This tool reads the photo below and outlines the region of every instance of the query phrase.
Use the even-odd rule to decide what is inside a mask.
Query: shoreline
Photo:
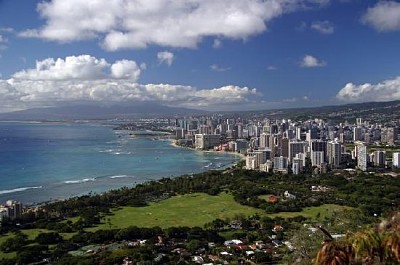
[[[73,194],[56,196],[48,198],[43,198],[43,200],[34,200],[32,201],[21,198],[25,196],[24,194],[35,192],[31,190],[39,187],[27,186],[25,187],[18,187],[11,189],[4,189],[4,193],[0,194],[0,196],[4,198],[4,200],[9,199],[14,199],[15,196],[15,200],[20,201],[25,205],[29,207],[35,207],[44,205],[50,203],[69,200],[70,199],[75,198],[93,193],[93,189],[89,190],[85,192],[74,195]],[[244,159],[243,154],[236,153],[232,152],[221,151],[205,150],[197,150],[193,148],[188,147],[180,146],[176,144],[174,139],[165,139],[170,142],[168,144],[174,148],[185,148],[194,151],[205,153],[211,153],[217,155],[235,155],[238,159],[227,164],[225,164],[219,168],[214,168],[210,169],[205,167],[201,169],[201,172],[206,172],[210,170],[226,170],[227,168],[236,166],[238,162]],[[127,187],[132,188],[138,184],[146,182],[150,180],[143,180],[138,182],[127,184],[117,188],[108,188],[101,191],[94,191],[94,194],[103,194],[119,188]],[[172,176],[164,175],[164,177],[168,177],[170,178],[177,177],[182,175],[184,173]],[[50,187],[46,185],[40,185],[40,189],[47,189]]]
[[[172,139],[169,139],[170,143],[171,143],[170,145],[177,148],[184,148],[195,151],[203,152],[207,153],[222,154],[226,154],[238,156],[240,157],[240,161],[243,160],[245,160],[246,156],[240,153],[234,152],[221,151],[209,150],[199,150],[194,148],[183,146],[178,145],[176,144],[176,140]]]

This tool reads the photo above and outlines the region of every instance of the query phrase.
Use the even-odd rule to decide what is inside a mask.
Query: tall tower
[[[362,142],[358,142],[356,147],[357,149],[357,166],[360,170],[365,171],[367,170],[368,155],[367,150],[367,146]]]
[[[328,164],[333,168],[337,168],[340,166],[341,160],[341,143],[335,139],[336,140],[329,141],[327,144],[327,154]]]

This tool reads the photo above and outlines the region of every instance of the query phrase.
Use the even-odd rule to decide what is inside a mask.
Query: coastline
[[[2,126],[6,128],[4,132],[16,131],[22,136],[28,140],[32,137],[40,136],[39,140],[46,144],[37,144],[32,146],[38,151],[37,159],[40,163],[30,165],[24,168],[23,174],[18,175],[12,167],[3,167],[2,179],[4,184],[0,189],[0,203],[10,199],[22,202],[24,205],[35,206],[58,201],[62,201],[89,194],[100,194],[124,187],[131,187],[149,180],[149,176],[153,179],[167,177],[172,178],[187,174],[205,172],[212,170],[223,170],[233,166],[243,159],[243,155],[237,153],[220,151],[204,151],[176,145],[174,139],[163,139],[159,141],[146,141],[152,137],[147,136],[142,140],[140,136],[134,140],[130,139],[128,135],[115,134],[110,126],[101,124],[85,124],[77,126],[73,123],[61,123],[59,127],[42,124],[21,122],[17,124],[17,128],[12,127],[15,123],[3,123]],[[164,170],[158,173],[154,165],[160,163],[159,157],[166,151],[157,151],[146,159],[141,159],[137,149],[142,150],[149,154],[147,147],[160,144],[166,142],[161,145],[171,146],[167,160],[174,161],[175,166],[185,152],[190,150],[189,159],[193,156],[197,156],[202,153],[211,153],[222,157],[217,159],[213,166],[206,166],[205,162],[198,158],[192,161],[199,161],[196,170],[186,163],[182,164],[182,169],[187,172],[178,173],[180,166],[170,167],[176,170]],[[81,141],[88,143],[83,151],[81,145],[77,145],[77,150],[73,144],[69,152],[62,151],[63,156],[67,156],[77,166],[70,175],[62,166],[66,164],[64,160],[58,159],[58,149],[66,150],[62,136],[65,131],[73,136],[77,135]],[[50,169],[57,168],[57,170],[47,170],[49,176],[34,174],[39,166]],[[96,161],[103,161],[118,166],[118,171],[110,170],[103,162],[99,167]],[[26,147],[26,143],[16,146],[7,140],[6,144],[17,151]],[[20,181],[6,185],[7,176],[12,176]],[[82,152],[82,158],[75,160],[77,151]],[[96,168],[95,172],[85,172],[87,165],[89,169]],[[49,163],[48,154],[56,160]],[[136,173],[132,168],[140,168],[141,172]],[[37,134],[24,133],[32,130]],[[9,153],[0,153],[0,154],[9,157]],[[186,150],[175,150],[176,146]],[[60,172],[69,174],[58,174],[61,165]],[[114,177],[122,175],[126,177]],[[84,133],[80,134],[82,128]],[[8,134],[4,134],[5,139]]]
[[[192,150],[207,153],[222,154],[226,154],[238,156],[240,157],[240,161],[245,159],[246,156],[240,153],[234,152],[221,151],[209,150],[199,150],[194,148],[183,146],[178,145],[176,144],[176,140],[172,139],[167,139],[170,141],[170,145],[177,148],[183,148]]]

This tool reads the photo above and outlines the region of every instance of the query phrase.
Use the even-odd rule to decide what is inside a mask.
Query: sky
[[[58,0],[0,0],[0,112],[6,112],[41,107],[61,106],[78,104],[115,105],[133,105],[139,102],[158,103],[169,106],[217,111],[266,109],[321,106],[357,102],[400,100],[400,1],[344,0]]]

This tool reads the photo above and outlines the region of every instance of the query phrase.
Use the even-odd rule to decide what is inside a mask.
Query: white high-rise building
[[[328,164],[333,168],[337,168],[340,166],[341,160],[341,148],[342,150],[341,144],[336,138],[335,140],[329,141],[327,144],[327,154]]]
[[[400,153],[398,152],[394,152],[392,155],[393,167],[396,168],[400,168]]]
[[[360,170],[365,171],[367,170],[368,156],[367,150],[367,146],[362,142],[358,142],[356,147],[357,149],[356,154],[357,152],[357,166]]]
[[[196,149],[207,150],[219,144],[220,144],[220,135],[204,134],[195,134],[195,147]]]
[[[325,161],[324,157],[325,155],[323,151],[312,151],[311,154],[311,158],[312,166],[315,166],[320,167]]]

